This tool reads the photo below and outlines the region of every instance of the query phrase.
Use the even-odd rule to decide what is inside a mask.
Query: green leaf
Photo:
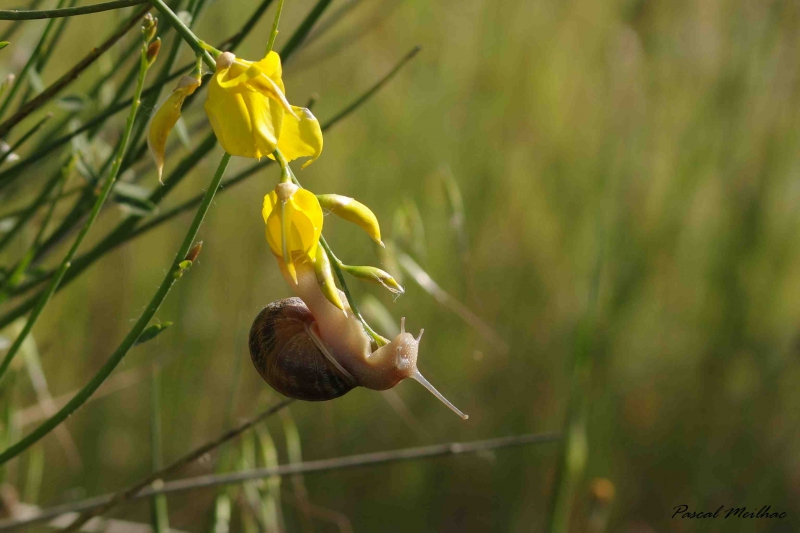
[[[1,50],[6,47],[10,44],[9,41],[0,41],[0,50]]]

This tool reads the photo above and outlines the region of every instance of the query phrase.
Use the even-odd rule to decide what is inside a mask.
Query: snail
[[[432,386],[417,369],[418,350],[424,329],[416,338],[405,330],[405,319],[401,319],[401,332],[393,341],[373,351],[369,336],[346,302],[344,312],[329,302],[320,289],[312,267],[298,264],[296,284],[291,278],[282,264],[281,269],[289,285],[293,287],[297,296],[270,303],[258,315],[250,328],[249,345],[252,362],[261,376],[273,389],[288,397],[309,401],[326,401],[342,396],[357,386],[378,390],[390,389],[406,378],[413,378],[463,419],[468,418]]]

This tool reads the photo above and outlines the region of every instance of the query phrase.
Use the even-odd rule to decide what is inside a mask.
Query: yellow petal
[[[336,286],[327,254],[323,248],[319,247],[315,256],[314,268],[317,281],[324,296],[334,305],[342,311],[345,309],[341,299],[339,291]]]
[[[237,88],[230,90],[221,87],[215,75],[210,83],[205,108],[216,137],[224,149],[231,155],[253,158],[260,158],[274,151],[284,115],[283,109],[269,98],[255,92]]]
[[[380,227],[377,218],[371,210],[365,205],[349,197],[333,194],[319,195],[318,198],[323,209],[356,224],[364,230],[379,245],[384,246],[381,239]]]
[[[276,257],[283,258],[291,272],[291,265],[298,254],[307,260],[313,262],[317,252],[318,243],[321,233],[323,222],[322,210],[314,194],[304,189],[298,189],[286,202],[285,206],[281,209],[281,201],[274,190],[264,197],[262,215],[267,226],[266,231],[266,237],[271,250]],[[282,225],[281,220],[281,210],[285,216]],[[286,252],[284,255],[284,234],[285,238]]]
[[[274,190],[264,197],[262,213],[266,226],[266,237],[272,253],[278,257],[282,256],[282,242],[280,218],[276,208],[279,204],[279,200]]]
[[[323,213],[316,195],[305,189],[300,189],[291,197],[290,202],[294,205],[296,212],[296,225],[302,244],[302,249],[304,253],[310,257],[312,261],[315,256],[323,225]]]
[[[196,78],[185,76],[179,82],[178,86],[162,105],[157,109],[150,121],[147,140],[150,151],[156,163],[159,181],[162,180],[166,144],[169,134],[181,115],[181,108],[185,98],[195,92],[200,83]]]
[[[255,63],[259,70],[276,83],[284,94],[285,92],[282,80],[282,67],[280,57],[276,52],[271,51],[261,60]]]
[[[296,116],[286,114],[283,121],[278,142],[278,147],[288,162],[301,157],[312,157],[302,165],[301,169],[305,168],[318,158],[323,148],[323,138],[321,128],[317,119],[308,109],[295,106],[292,106]],[[273,159],[272,155],[268,156]]]

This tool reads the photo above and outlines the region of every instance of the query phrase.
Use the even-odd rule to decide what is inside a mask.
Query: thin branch
[[[128,500],[132,499],[143,489],[157,480],[162,479],[170,475],[214,450],[223,444],[233,439],[254,426],[295,401],[291,399],[284,399],[253,418],[228,431],[216,439],[205,444],[175,461],[168,466],[157,471],[122,491],[118,492],[103,505],[91,510],[86,511],[66,529],[65,533],[75,531],[93,517],[107,512],[114,507]]]
[[[527,445],[551,443],[560,440],[561,436],[557,434],[527,434],[523,435],[460,443],[452,443],[346,456],[342,457],[280,466],[218,475],[208,475],[168,482],[159,488],[147,488],[137,493],[132,499],[149,497],[155,494],[166,494],[241,483],[249,480],[297,474],[318,473],[400,462],[467,454],[472,454]],[[79,512],[97,508],[104,505],[112,499],[114,495],[104,495],[81,501],[45,509],[33,516],[20,520],[0,520],[0,531],[5,531],[48,520],[68,512]]]
[[[117,349],[84,388],[55,415],[44,422],[31,433],[0,454],[0,464],[3,464],[19,454],[46,435],[86,402],[109,376],[133,346],[161,305],[174,284],[192,264],[186,265],[185,258],[212,202],[231,157],[228,153],[222,159],[190,226],[171,266],[168,270],[160,286],[143,312]]]
[[[183,39],[194,51],[197,56],[202,58],[203,60],[210,69],[215,69],[215,59],[201,46],[199,41],[192,31],[186,25],[162,0],[149,0],[152,5],[163,15],[166,20],[176,31]]]
[[[52,113],[49,113],[32,127],[4,153],[0,157],[0,165],[2,165],[10,155],[14,153],[42,127],[52,117]]]
[[[274,0],[263,0],[261,4],[255,9],[251,16],[237,33],[232,36],[221,43],[220,48],[223,49],[227,45],[229,51],[233,51],[244,39],[258,22]]]
[[[55,292],[71,264],[72,259],[98,216],[117,178],[124,156],[140,104],[140,99],[146,74],[150,67],[150,63],[146,56],[146,48],[143,47],[139,77],[133,104],[131,108],[124,133],[115,156],[115,162],[94,204],[91,212],[83,227],[60,264],[50,284],[42,294],[27,321],[22,331],[17,337],[0,365],[0,380],[43,310]]]
[[[0,41],[10,41],[12,37],[21,26],[22,21],[16,21],[9,25],[6,31],[0,37]],[[28,6],[28,10],[33,10],[37,8],[39,4],[41,4],[42,0],[31,0]]]
[[[396,257],[400,267],[413,278],[415,282],[419,285],[438,302],[455,313],[471,327],[475,329],[494,349],[502,353],[508,353],[509,349],[508,344],[495,330],[479,317],[465,305],[444,290],[407,254],[398,250]]]
[[[300,46],[313,28],[319,18],[327,8],[332,0],[319,0],[312,9],[282,49],[280,54],[282,58],[292,55]]]
[[[147,3],[149,0],[116,0],[107,2],[86,6],[46,10],[0,10],[0,20],[31,20],[57,18],[89,14],[124,8]]]
[[[46,103],[75,80],[87,68],[120,39],[148,12],[151,7],[147,6],[138,12],[116,33],[108,39],[98,48],[94,49],[68,72],[32,100],[24,105],[20,110],[0,125],[0,138],[4,137],[13,127],[37,109]]]

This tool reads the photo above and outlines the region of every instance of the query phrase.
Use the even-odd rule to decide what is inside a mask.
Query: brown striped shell
[[[344,374],[323,353],[311,337],[309,331],[314,319],[304,302],[298,298],[294,297],[270,303],[259,314],[254,321],[249,334],[249,347],[252,361],[256,369],[265,381],[274,389],[285,396],[306,401],[324,401],[342,396],[356,386],[352,377]]]

